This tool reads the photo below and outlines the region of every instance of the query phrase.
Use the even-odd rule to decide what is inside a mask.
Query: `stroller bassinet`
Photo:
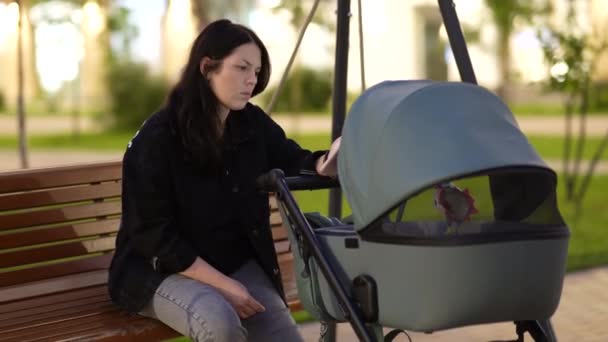
[[[319,319],[341,321],[354,319],[344,308],[327,278],[320,270],[319,259],[311,257],[310,244],[315,244],[350,301],[354,304],[365,324],[428,332],[474,324],[509,321],[543,322],[549,319],[558,307],[565,269],[569,232],[558,211],[556,201],[556,175],[543,162],[520,131],[512,114],[499,98],[482,88],[472,84],[424,81],[389,81],[370,88],[354,103],[345,123],[338,163],[339,180],[352,211],[352,224],[334,225],[317,222],[311,243],[304,239],[305,228],[297,216],[302,213],[285,205],[286,193],[281,196],[279,206],[294,252],[299,295],[305,308]]]

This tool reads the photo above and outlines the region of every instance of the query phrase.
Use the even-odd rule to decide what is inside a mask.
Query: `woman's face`
[[[257,45],[251,42],[239,46],[229,55],[222,60],[220,66],[214,71],[208,73],[207,77],[210,83],[211,88],[222,106],[229,110],[239,110],[245,107],[251,96],[257,82],[257,78],[261,68],[261,53]],[[205,59],[201,63],[201,70],[203,70],[205,63],[209,60]]]

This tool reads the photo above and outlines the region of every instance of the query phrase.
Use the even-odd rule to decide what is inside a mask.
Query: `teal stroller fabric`
[[[356,100],[350,111],[342,132],[342,141],[338,164],[339,178],[345,195],[352,209],[355,229],[360,231],[395,204],[430,185],[451,178],[495,168],[520,166],[544,168],[551,172],[526,139],[509,109],[499,98],[484,88],[472,84],[457,82],[436,82],[423,80],[419,81],[387,81],[370,88]]]
[[[356,303],[361,303],[369,323],[388,327],[428,332],[474,324],[497,322],[547,320],[557,309],[563,285],[569,236],[569,230],[558,211],[556,197],[557,176],[542,160],[519,129],[515,119],[505,104],[492,93],[474,84],[423,81],[387,81],[370,88],[353,104],[344,126],[338,164],[339,181],[352,210],[353,224],[309,213],[306,218],[314,230],[315,239],[339,281]],[[328,283],[307,251],[298,227],[284,205],[278,204],[294,252],[299,295],[305,308],[319,319],[341,321],[347,320]]]

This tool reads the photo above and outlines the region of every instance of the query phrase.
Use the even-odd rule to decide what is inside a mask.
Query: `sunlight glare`
[[[85,25],[84,26],[88,33],[95,35],[99,34],[104,28],[104,23],[102,14],[99,5],[94,1],[87,1],[83,7],[84,21]]]

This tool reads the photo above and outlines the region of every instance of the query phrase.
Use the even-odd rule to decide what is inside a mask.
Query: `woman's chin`
[[[229,108],[233,111],[238,111],[244,109],[248,102],[249,101],[245,101],[241,102],[232,104]]]

